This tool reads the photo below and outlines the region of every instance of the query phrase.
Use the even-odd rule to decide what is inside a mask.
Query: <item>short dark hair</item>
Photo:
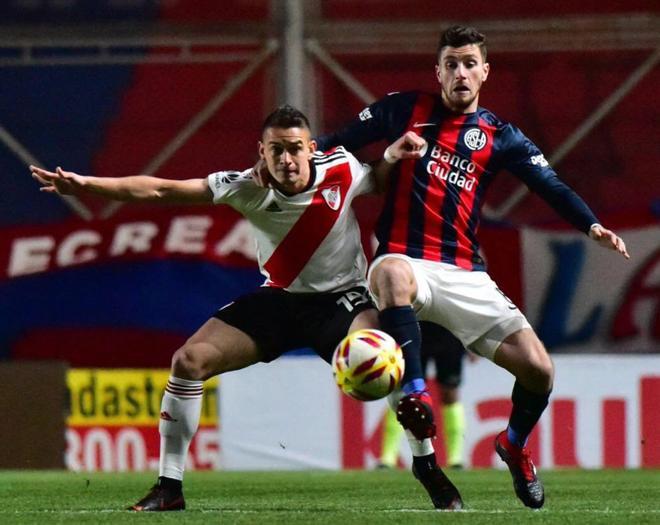
[[[485,40],[485,36],[474,27],[455,25],[445,30],[441,35],[437,50],[437,57],[439,58],[443,48],[448,46],[456,48],[471,44],[477,45],[481,52],[483,60],[486,61],[487,57],[487,52]]]
[[[294,128],[292,127],[304,128],[311,130],[310,124],[308,118],[299,110],[287,104],[278,107],[271,113],[265,119],[262,126],[262,133],[269,128]]]

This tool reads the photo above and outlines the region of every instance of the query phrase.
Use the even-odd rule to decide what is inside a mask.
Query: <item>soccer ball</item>
[[[332,362],[333,375],[338,386],[346,394],[360,401],[368,401],[383,398],[393,391],[400,383],[403,376],[405,365],[401,348],[391,336],[379,330],[373,329],[362,329],[348,334],[339,344],[334,352]]]

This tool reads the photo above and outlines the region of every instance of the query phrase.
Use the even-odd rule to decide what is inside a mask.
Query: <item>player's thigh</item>
[[[445,327],[467,348],[482,356],[492,360],[497,349],[508,336],[524,328],[530,328],[529,323],[513,302],[504,295],[493,280],[485,272],[475,271],[468,271],[452,265],[430,261],[418,261],[421,271],[425,272],[429,291],[427,299],[422,303],[417,311],[418,319],[432,321]]]
[[[369,309],[361,311],[352,321],[349,328],[348,333],[358,330],[365,329],[374,328],[379,329],[378,310],[375,308],[369,308]]]
[[[261,354],[254,340],[247,334],[241,330],[217,318],[211,318],[198,329],[175,355],[173,361],[173,367],[176,374],[177,368],[199,376],[198,379],[204,379],[222,373],[243,368],[258,362],[261,358]]]
[[[264,362],[270,362],[281,356],[284,352],[305,346],[305,337],[307,325],[304,318],[308,305],[319,294],[294,294],[275,288],[263,287],[239,298],[217,311],[214,317],[239,330],[250,337],[255,343],[260,353],[260,360]]]

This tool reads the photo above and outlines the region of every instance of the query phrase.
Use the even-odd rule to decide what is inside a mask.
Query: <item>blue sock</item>
[[[509,426],[506,428],[507,433],[507,437],[510,443],[522,448],[527,444],[528,436],[521,435]]]
[[[426,390],[426,384],[424,379],[419,378],[415,378],[403,384],[402,389],[405,394],[410,394],[416,392],[420,392]]]
[[[382,330],[391,335],[402,348],[405,365],[405,370],[401,386],[406,394],[423,390],[426,388],[421,365],[421,335],[418,323],[413,308],[409,306],[396,306],[387,308],[379,312],[379,319]]]

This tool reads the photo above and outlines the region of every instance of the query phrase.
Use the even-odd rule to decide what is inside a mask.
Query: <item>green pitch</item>
[[[345,524],[421,523],[518,524],[656,524],[660,523],[660,470],[610,471],[548,471],[541,474],[546,486],[546,507],[540,511],[532,511],[523,507],[514,496],[508,471],[474,470],[449,473],[462,493],[466,506],[464,512],[435,512],[422,489],[407,471],[301,472],[265,472],[251,473],[221,472],[189,473],[186,478],[185,492],[188,511],[168,513],[133,513],[122,510],[145,494],[155,478],[155,474],[99,474],[56,472],[0,472],[0,524],[94,523],[178,523],[305,524],[312,523]]]

